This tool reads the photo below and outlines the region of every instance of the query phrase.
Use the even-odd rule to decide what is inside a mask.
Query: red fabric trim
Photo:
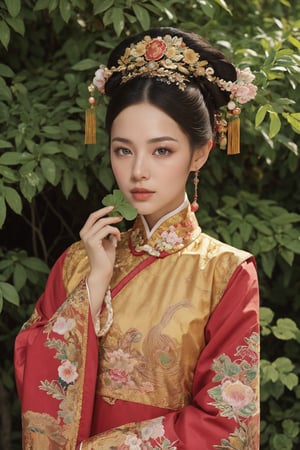
[[[150,256],[145,260],[144,260],[137,266],[124,278],[118,283],[118,285],[113,288],[111,292],[112,297],[113,297],[119,293],[124,286],[142,270],[157,260],[157,257],[151,256]]]

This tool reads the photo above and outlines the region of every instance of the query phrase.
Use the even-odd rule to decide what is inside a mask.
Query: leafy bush
[[[13,380],[12,359],[14,339],[22,323],[26,320],[43,288],[49,267],[65,247],[78,238],[78,232],[89,212],[99,206],[104,195],[112,190],[114,182],[108,159],[107,138],[103,129],[106,99],[99,96],[97,111],[99,145],[83,145],[83,124],[88,95],[87,86],[97,65],[106,62],[109,51],[126,35],[159,25],[177,26],[198,32],[220,47],[240,67],[250,66],[255,73],[260,95],[242,114],[242,155],[230,158],[215,149],[201,175],[199,187],[202,206],[198,214],[202,228],[207,232],[235,246],[247,249],[256,256],[261,289],[261,314],[262,348],[261,375],[262,419],[261,448],[275,450],[299,448],[300,389],[298,385],[300,330],[300,290],[299,267],[300,241],[299,223],[300,219],[299,150],[300,113],[296,109],[299,102],[300,44],[299,21],[300,5],[286,0],[254,0],[250,2],[215,0],[59,0],[0,0],[0,224],[1,230],[0,266],[0,338],[3,347],[0,378],[0,398],[1,448],[20,448],[20,413]]]

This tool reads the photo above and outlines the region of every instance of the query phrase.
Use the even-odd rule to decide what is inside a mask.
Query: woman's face
[[[185,187],[189,171],[199,169],[205,162],[208,156],[210,145],[199,148],[192,155],[188,138],[182,131],[177,123],[165,113],[156,107],[148,103],[142,103],[127,107],[117,116],[112,124],[110,150],[112,168],[119,187],[128,200],[145,218],[150,228],[163,216],[178,207],[183,202],[185,194]]]

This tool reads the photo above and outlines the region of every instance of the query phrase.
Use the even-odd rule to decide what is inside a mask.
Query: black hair
[[[229,93],[222,90],[215,84],[209,81],[204,77],[198,77],[191,80],[182,92],[174,83],[167,84],[166,79],[141,77],[137,77],[125,83],[121,83],[121,73],[113,73],[105,85],[105,92],[111,99],[107,109],[106,128],[109,134],[114,120],[121,111],[131,105],[147,102],[159,108],[177,122],[184,133],[188,136],[192,150],[207,143],[213,133],[215,111],[229,101]],[[209,65],[214,69],[215,75],[227,81],[236,81],[236,71],[234,67],[221,51],[216,49],[199,35],[174,28],[162,27],[155,28],[126,39],[119,44],[111,54],[107,64],[108,68],[118,65],[118,59],[123,55],[125,50],[131,43],[135,43],[143,39],[146,34],[153,38],[166,35],[181,37],[187,46],[200,54],[201,60],[207,60]]]

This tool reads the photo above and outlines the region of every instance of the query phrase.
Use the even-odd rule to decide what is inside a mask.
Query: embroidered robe
[[[180,449],[196,450],[217,449],[259,450],[258,355],[259,350],[258,301],[258,286],[254,259],[251,255],[224,244],[202,233],[194,215],[188,207],[163,221],[151,236],[147,238],[142,219],[138,217],[132,229],[122,234],[122,239],[118,246],[114,274],[111,282],[114,316],[113,324],[106,336],[98,339],[95,334],[90,313],[85,278],[89,270],[88,258],[81,242],[76,243],[63,253],[51,270],[44,293],[39,300],[32,316],[17,336],[15,350],[15,366],[17,386],[22,408],[23,449],[42,450],[109,449],[113,450]],[[100,315],[101,324],[106,322],[106,309]]]

